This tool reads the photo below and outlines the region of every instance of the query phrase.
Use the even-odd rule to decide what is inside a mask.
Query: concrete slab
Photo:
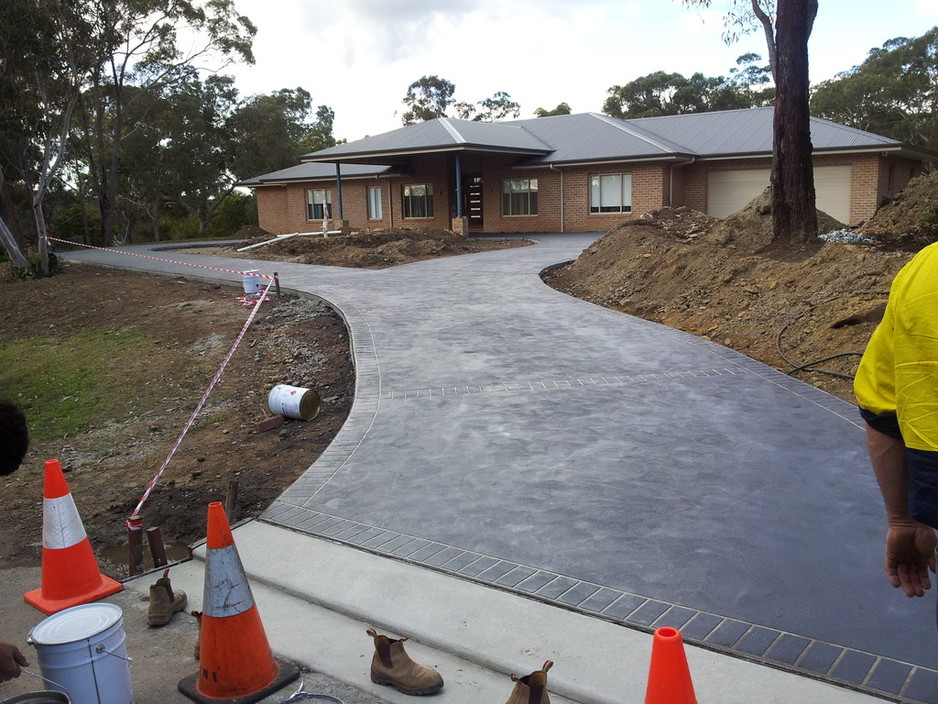
[[[394,703],[413,700],[389,688],[372,684],[367,676],[373,645],[364,631],[369,627],[397,635],[409,635],[407,650],[416,661],[440,670],[446,686],[433,701],[461,704],[507,700],[513,686],[507,673],[527,674],[548,659],[555,661],[548,680],[551,699],[555,703],[638,704],[644,701],[653,636],[466,580],[290,531],[261,522],[251,522],[234,529],[236,544],[272,647],[276,654]],[[786,704],[793,701],[844,704],[879,701],[875,697],[689,645],[684,648],[699,702]],[[200,548],[194,560],[172,568],[173,587],[189,591],[192,608],[199,608],[206,552]],[[147,579],[131,581],[130,587],[145,591]]]
[[[382,271],[363,271],[175,254],[172,258],[202,267],[96,252],[68,253],[66,257],[239,282],[237,271],[277,269],[284,288],[325,298],[340,310],[350,329],[358,380],[352,414],[332,445],[263,515],[266,521],[526,597],[561,612],[647,631],[662,625],[680,626],[689,643],[902,701],[938,702],[938,647],[933,598],[909,600],[888,587],[881,568],[883,525],[881,502],[866,458],[861,423],[852,406],[714,343],[564,296],[544,286],[538,275],[544,267],[576,257],[596,236],[541,236],[539,246],[419,263]]]

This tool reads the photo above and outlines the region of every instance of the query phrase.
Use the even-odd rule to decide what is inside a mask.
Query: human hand
[[[8,643],[0,642],[0,682],[5,682],[20,676],[22,667],[30,666],[29,662],[16,646]]]
[[[907,597],[921,597],[931,585],[928,570],[935,571],[935,549],[938,542],[934,529],[924,524],[912,521],[908,523],[890,525],[887,533],[886,542],[885,570],[890,584],[895,588],[901,588]]]

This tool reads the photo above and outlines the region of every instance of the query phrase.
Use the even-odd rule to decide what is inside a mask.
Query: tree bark
[[[771,174],[773,227],[773,240],[782,243],[805,242],[817,235],[818,230],[813,172],[809,103],[808,54],[807,45],[817,8],[817,0],[779,0],[776,23],[777,73],[775,108],[773,126],[773,158]]]

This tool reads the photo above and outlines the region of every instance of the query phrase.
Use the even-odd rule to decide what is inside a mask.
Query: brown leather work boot
[[[547,680],[547,672],[553,665],[552,661],[548,660],[544,664],[541,670],[537,670],[521,678],[514,674],[509,675],[514,682],[515,686],[506,704],[549,704],[549,698],[546,686]]]
[[[155,584],[151,585],[149,589],[149,603],[147,619],[148,626],[157,627],[166,625],[171,619],[173,614],[185,608],[187,601],[187,594],[181,590],[173,591],[169,577],[169,569],[167,569]]]
[[[407,637],[396,640],[384,635],[378,635],[374,630],[369,628],[366,633],[374,639],[375,651],[371,666],[371,681],[377,684],[392,686],[400,692],[410,695],[426,695],[435,693],[443,687],[443,679],[437,671],[417,664],[408,656],[403,645]]]

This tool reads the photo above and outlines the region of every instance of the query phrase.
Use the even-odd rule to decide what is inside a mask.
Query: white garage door
[[[742,209],[753,199],[762,193],[769,184],[770,178],[770,169],[747,169],[743,170],[711,171],[708,176],[707,207],[707,213],[715,217],[723,218]]]
[[[711,171],[708,176],[707,213],[716,217],[725,217],[743,208],[769,185],[770,169],[749,169],[745,170]],[[821,166],[814,169],[817,208],[846,224],[850,222],[850,188],[851,166]]]

